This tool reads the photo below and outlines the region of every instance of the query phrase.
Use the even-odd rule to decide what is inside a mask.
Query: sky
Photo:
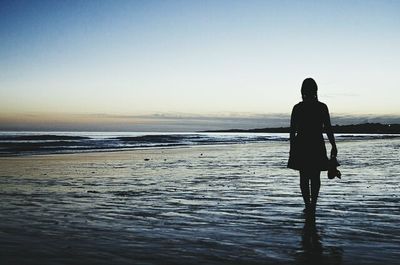
[[[319,87],[319,99],[328,105],[333,118],[353,117],[359,120],[387,117],[392,120],[400,117],[398,102],[400,97],[400,1],[167,1],[15,1],[0,1],[0,129],[58,129],[157,130],[157,126],[171,130],[184,130],[209,126],[213,128],[269,126],[286,124],[293,105],[301,100],[300,89],[302,81],[307,77],[314,77]]]

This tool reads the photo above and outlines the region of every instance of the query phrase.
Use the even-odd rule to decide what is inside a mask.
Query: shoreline
[[[0,155],[0,160],[4,158],[13,158],[34,157],[38,156],[39,157],[51,156],[76,155],[82,156],[87,155],[103,155],[119,153],[131,153],[143,151],[147,151],[151,152],[152,151],[157,152],[157,150],[175,150],[197,148],[202,148],[211,149],[219,147],[224,147],[246,145],[256,145],[263,144],[267,145],[271,142],[263,142],[265,143],[257,142],[252,142],[250,143],[224,143],[214,144],[192,145],[180,145],[168,146],[146,147],[139,147],[129,148],[113,149],[95,150],[91,150],[75,152],[64,152],[44,153],[26,154],[4,155]],[[286,142],[285,140],[280,142]]]
[[[287,138],[272,139],[256,141],[240,142],[242,141],[232,142],[214,142],[204,143],[188,144],[184,143],[180,144],[171,144],[152,146],[123,147],[117,148],[98,148],[78,150],[64,149],[60,148],[51,150],[27,151],[23,151],[15,150],[14,153],[0,153],[0,159],[5,158],[11,158],[35,156],[64,155],[77,155],[81,154],[86,155],[90,154],[105,153],[132,152],[142,150],[165,150],[189,148],[199,148],[203,147],[216,148],[223,146],[250,145],[277,143],[287,144],[290,140]],[[400,135],[394,134],[361,134],[357,135],[351,134],[336,134],[336,142],[350,142],[369,141],[392,140],[400,139]],[[324,136],[326,145],[329,144],[325,136]],[[244,134],[254,135],[254,133],[250,133],[244,132]],[[276,133],[265,133],[264,134],[273,135]],[[275,134],[282,137],[280,132]],[[229,135],[230,133],[224,133],[224,135]],[[238,133],[231,133],[235,135]]]

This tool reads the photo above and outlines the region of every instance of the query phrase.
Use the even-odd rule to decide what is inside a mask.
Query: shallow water
[[[0,158],[0,264],[311,264],[397,264],[400,257],[400,228],[399,155],[400,139],[379,139],[363,141],[345,141],[337,143],[343,179],[328,180],[324,171],[321,176],[322,184],[315,226],[305,221],[302,211],[302,201],[299,189],[297,172],[286,168],[288,142],[273,142],[130,151],[128,152]]]

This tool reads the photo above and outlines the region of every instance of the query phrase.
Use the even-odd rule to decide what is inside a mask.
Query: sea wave
[[[99,132],[95,133],[83,132],[57,132],[53,133],[33,132],[0,132],[0,156],[41,154],[87,152],[121,150],[140,148],[154,148],[167,147],[228,144],[237,144],[256,143],[274,141],[289,141],[289,136],[285,133],[148,133],[144,132],[122,133],[114,133]],[[380,139],[390,139],[400,137],[399,135],[382,135],[375,134],[371,135],[353,134],[338,134],[335,138],[339,141],[369,140]]]
[[[105,151],[129,149],[140,148],[154,148],[183,146],[206,145],[247,143],[269,141],[285,141],[289,138],[283,134],[255,134],[211,133],[113,133],[80,133],[62,132],[51,134],[20,132],[6,133],[4,132],[0,134],[0,155],[4,156],[13,155],[41,154],[62,153],[97,151]]]

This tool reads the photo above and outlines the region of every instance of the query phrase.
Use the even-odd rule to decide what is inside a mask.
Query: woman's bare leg
[[[300,187],[303,199],[305,205],[305,209],[308,210],[310,207],[311,202],[310,199],[310,182],[309,184],[310,179],[307,173],[303,171],[300,171]]]
[[[320,171],[315,171],[317,172],[312,172],[312,175],[310,176],[311,184],[311,206],[314,211],[316,207],[319,193],[321,181],[320,183]]]

